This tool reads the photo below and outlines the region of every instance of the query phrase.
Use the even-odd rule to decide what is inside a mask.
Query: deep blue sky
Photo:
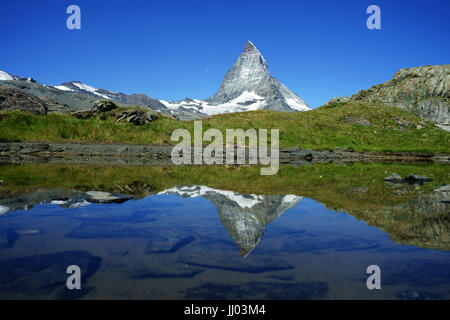
[[[384,0],[276,1],[214,0],[202,1],[66,0],[36,1],[0,1],[0,69],[16,75],[30,76],[43,83],[58,84],[75,79],[93,86],[128,93],[144,93],[154,98],[176,100],[187,96],[200,99],[209,97],[217,91],[226,72],[234,64],[246,41],[251,40],[262,53],[268,62],[271,73],[314,108],[337,96],[345,96],[387,80],[400,68],[431,64],[450,64],[450,0]],[[67,30],[66,25],[66,7],[72,3],[80,6],[82,15],[81,30]],[[366,25],[366,9],[371,3],[381,7],[381,30],[367,30]]]

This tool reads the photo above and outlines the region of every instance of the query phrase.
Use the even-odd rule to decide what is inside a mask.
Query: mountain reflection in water
[[[241,255],[245,257],[256,247],[264,233],[264,230],[267,224],[272,222],[287,210],[296,206],[304,197],[292,195],[275,196],[245,195],[230,191],[217,190],[206,186],[180,186],[160,192],[159,194],[175,194],[184,197],[195,197],[199,196],[207,199],[215,205],[217,209],[221,223],[231,236],[238,248]]]
[[[2,189],[0,204],[0,298],[91,299],[105,298],[118,299],[398,299],[448,299],[450,295],[450,185],[436,185],[409,198],[418,188],[414,186],[385,187],[403,200],[390,203],[377,195],[370,196],[371,189],[359,186],[347,188],[340,199],[324,204],[305,196],[292,194],[249,194],[202,185],[182,185],[156,190],[143,183],[134,183],[134,192],[114,192],[106,187],[98,191],[81,186],[79,190],[60,187],[32,187],[25,190]],[[69,264],[79,264],[83,275],[83,289],[77,293],[65,289],[66,269]],[[382,272],[382,290],[368,290],[366,286],[366,267],[372,264],[380,265]],[[353,204],[352,200],[364,198],[368,193],[373,202]],[[141,197],[135,189],[152,189],[153,194]],[[131,190],[133,185],[115,185],[118,190]],[[339,207],[339,200],[348,207]]]

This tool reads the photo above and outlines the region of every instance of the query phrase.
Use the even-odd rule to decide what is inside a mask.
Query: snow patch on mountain
[[[84,90],[90,92],[95,93],[98,89],[88,85],[78,82],[73,82],[73,84],[82,90]]]
[[[160,100],[161,103],[165,105],[168,109],[175,110],[180,108],[184,108],[194,110],[198,112],[204,113],[208,115],[213,115],[227,113],[239,112],[257,110],[263,108],[266,103],[265,99],[254,92],[245,90],[240,96],[225,103],[217,105],[210,104],[208,102],[196,99],[186,99],[181,101],[175,102],[168,101],[164,100]]]
[[[54,88],[62,91],[75,92],[80,92],[92,94],[97,96],[103,99],[111,100],[111,98],[107,95],[102,93],[98,93],[99,89],[95,88],[91,86],[77,81],[72,81],[74,82],[70,82],[64,83],[58,86],[51,86]],[[101,91],[105,91],[107,90],[103,90]]]
[[[65,86],[61,85],[59,86],[53,86],[51,87],[55,88],[59,90],[66,91],[74,91],[74,90]]]
[[[7,81],[14,80],[14,77],[13,77],[9,74],[5,72],[0,70],[0,81]]]
[[[286,99],[286,103],[293,109],[299,111],[306,111],[311,110],[305,104],[298,100],[294,99],[290,98],[292,99]]]

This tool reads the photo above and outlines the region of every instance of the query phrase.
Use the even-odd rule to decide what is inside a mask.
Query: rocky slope
[[[326,104],[349,101],[379,101],[391,106],[405,109],[414,113],[420,117],[428,119],[444,130],[450,131],[450,65],[436,65],[402,69],[395,74],[392,79],[384,83],[376,85],[366,90],[362,90],[352,96],[344,98],[340,97],[331,100]]]
[[[133,105],[144,106],[154,110],[163,110],[167,108],[158,100],[151,98],[143,94],[133,94],[129,95],[119,92],[114,92],[104,89],[99,89],[77,81],[72,81],[70,82],[66,82],[58,86],[53,86],[55,89],[71,92],[88,94],[98,99],[104,99],[109,100],[126,105]]]
[[[48,108],[46,103],[40,99],[32,95],[26,93],[17,89],[10,88],[6,87],[0,87],[0,111],[5,111],[18,110],[38,115],[46,115],[48,111]]]

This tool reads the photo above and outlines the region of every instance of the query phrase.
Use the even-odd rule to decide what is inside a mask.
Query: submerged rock
[[[415,286],[428,288],[430,290],[433,288],[439,289],[440,285],[450,283],[450,270],[448,262],[430,259],[401,259],[388,261],[383,264],[383,268],[385,271],[383,277],[383,282],[386,285],[409,285],[413,284]]]
[[[19,234],[12,230],[0,230],[0,249],[4,249],[13,247],[14,243],[20,238]]]
[[[208,282],[192,288],[188,289],[185,296],[186,299],[230,299],[234,300],[243,299],[259,299],[282,300],[306,300],[323,298],[328,291],[328,283],[318,281],[316,282],[292,282],[288,283],[266,282],[250,282],[236,285],[223,283],[212,282]]]
[[[187,245],[195,240],[195,237],[187,233],[180,232],[182,233],[174,233],[176,234],[169,233],[161,234],[157,234],[151,237],[146,246],[145,253],[149,254],[162,253],[172,253],[177,251],[181,248]]]
[[[205,271],[205,269],[198,268],[184,265],[180,264],[171,264],[163,268],[158,268],[143,266],[138,267],[128,272],[127,273],[131,279],[136,279],[159,278],[192,278],[201,273]]]
[[[101,264],[102,258],[96,257],[85,251],[67,251],[54,253],[37,255],[3,261],[0,264],[0,286],[1,290],[0,295],[10,297],[10,294],[22,294],[44,298],[53,298],[53,294],[59,292],[66,287],[66,281],[68,276],[66,270],[69,265],[78,265],[81,270],[82,289],[85,285],[87,279],[96,273]],[[80,294],[76,292],[72,294]]]
[[[262,273],[272,271],[287,270],[292,269],[295,267],[278,257],[274,257],[271,255],[253,254],[243,258],[236,252],[232,245],[220,242],[203,241],[182,250],[179,255],[179,261],[186,264],[193,266],[224,270],[249,273]]]

